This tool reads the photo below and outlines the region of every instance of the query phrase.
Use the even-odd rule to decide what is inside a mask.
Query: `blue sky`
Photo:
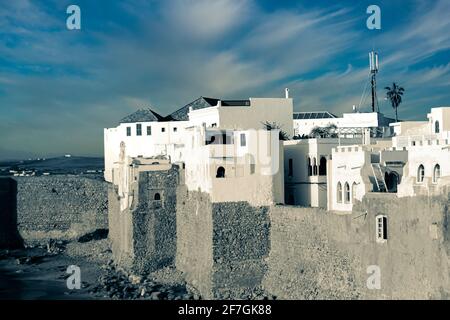
[[[126,1],[58,0],[0,0],[0,158],[58,155],[68,153],[91,156],[103,154],[103,128],[115,126],[120,118],[139,108],[151,107],[164,116],[200,96],[223,98],[282,97],[284,87],[289,87],[296,111],[328,110],[337,114],[351,111],[353,104],[359,104],[368,75],[368,52],[374,47],[380,56],[380,71],[378,75],[378,93],[383,113],[393,116],[393,110],[383,98],[385,86],[395,81],[405,88],[404,102],[399,109],[401,119],[424,119],[430,107],[450,105],[450,1],[338,1],[174,0],[158,1],[130,0]],[[66,7],[76,3],[81,9],[81,30],[71,31],[66,29]],[[366,25],[366,7],[375,3],[381,7],[381,30],[367,30]],[[369,98],[363,106],[368,110]]]

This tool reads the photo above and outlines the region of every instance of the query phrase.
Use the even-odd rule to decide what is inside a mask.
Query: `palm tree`
[[[400,87],[394,82],[393,83],[392,88],[390,87],[384,87],[387,91],[387,97],[391,102],[391,104],[395,111],[395,117],[397,123],[398,121],[398,112],[397,110],[402,101],[402,96],[404,92],[404,88]]]
[[[281,130],[281,127],[283,127],[279,125],[275,122],[270,123],[269,121],[266,121],[262,123],[265,130],[269,131],[274,130],[280,130],[279,133],[279,140],[280,140],[284,141],[289,140],[289,136],[285,131]]]
[[[309,135],[309,137],[316,138],[335,138],[338,136],[336,132],[337,128],[338,127],[334,124],[329,123],[326,127],[319,127],[317,126],[312,129]]]

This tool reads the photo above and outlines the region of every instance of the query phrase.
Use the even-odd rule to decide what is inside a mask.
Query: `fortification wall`
[[[14,178],[17,182],[17,192],[16,196],[17,204],[17,226],[20,234],[26,242],[45,240],[50,238],[57,239],[70,239],[75,238],[98,229],[107,229],[107,184],[102,180],[79,176],[67,176],[59,175],[56,176],[22,177]]]
[[[213,297],[212,281],[213,261],[213,233],[212,206],[208,194],[200,192],[189,192],[185,186],[179,186],[177,192],[178,198],[176,212],[177,243],[176,262],[176,267],[185,274],[186,281],[200,292],[205,297]]]
[[[270,211],[271,225],[271,247],[268,262],[268,271],[263,282],[265,289],[282,299],[415,299],[448,298],[449,288],[448,269],[449,233],[447,229],[448,213],[448,200],[440,198],[406,198],[398,199],[392,194],[374,195],[364,198],[362,202],[357,204],[352,214],[342,215],[317,209],[282,206],[272,207]],[[376,242],[376,227],[375,216],[379,214],[386,215],[388,220],[388,241],[382,244]],[[367,289],[367,267],[373,265],[380,266],[381,275],[381,289]]]
[[[174,166],[169,170],[141,172],[137,181],[132,183],[133,197],[130,207],[120,212],[119,198],[116,187],[110,183],[108,190],[109,205],[108,212],[110,229],[109,238],[111,242],[114,259],[118,265],[134,273],[146,273],[166,266],[175,265],[176,243],[177,236],[176,231],[176,207],[177,199],[176,190],[178,183],[178,167]],[[160,200],[155,200],[155,194],[159,194]]]
[[[270,209],[271,229],[270,233],[271,245],[268,261],[268,271],[263,282],[264,288],[281,299],[354,299],[361,296],[361,289],[359,285],[363,279],[357,279],[357,275],[361,275],[364,271],[357,252],[352,252],[352,245],[355,249],[358,244],[358,238],[354,236],[354,226],[351,221],[352,216],[338,216],[319,208],[305,208],[289,206],[275,206]]]
[[[431,197],[397,198],[395,194],[367,194],[361,202],[356,201],[353,212],[349,214],[331,212],[318,208],[305,208],[289,206],[254,207],[245,202],[228,202],[214,203],[208,194],[197,191],[188,191],[185,185],[179,185],[178,171],[141,172],[135,186],[130,210],[120,212],[117,193],[111,184],[109,195],[110,236],[116,262],[138,273],[142,273],[173,264],[184,273],[186,281],[208,299],[227,298],[240,298],[259,287],[281,299],[449,299],[450,288],[448,259],[450,251],[448,198]],[[380,214],[387,216],[387,242],[376,242],[376,217]],[[381,287],[369,289],[367,285],[369,277],[368,267],[379,266]],[[161,203],[154,200],[155,191],[161,194]]]
[[[266,264],[264,260],[268,255],[269,245],[269,224],[268,207],[252,207],[246,202],[211,203],[209,195],[201,192],[189,192],[183,186],[178,189],[177,218],[177,255],[176,264],[177,268],[185,273],[187,282],[200,291],[205,298],[217,298],[240,297],[251,292],[254,288],[259,286],[266,271]]]

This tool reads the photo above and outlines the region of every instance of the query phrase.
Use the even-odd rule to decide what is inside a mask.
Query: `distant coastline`
[[[72,174],[76,175],[87,174],[102,175],[104,170],[104,157],[90,157],[69,155],[71,156],[64,155],[64,156],[48,158],[40,158],[21,160],[8,160],[0,161],[0,176],[16,176],[14,177],[27,176],[55,175],[68,174]]]

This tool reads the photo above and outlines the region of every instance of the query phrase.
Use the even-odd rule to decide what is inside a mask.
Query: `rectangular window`
[[[173,129],[173,132],[177,132],[177,128],[175,126]]]
[[[161,132],[165,132],[165,128],[163,128],[165,127],[161,128]]]
[[[150,136],[151,134],[151,126],[147,126],[147,135]]]
[[[293,159],[289,159],[288,175],[289,177],[293,177]]]
[[[387,217],[383,215],[377,215],[376,218],[376,241],[380,243],[383,243],[387,241]]]
[[[246,146],[246,137],[245,133],[241,133],[240,136],[240,145],[242,146]]]
[[[141,136],[142,134],[142,125],[140,124],[136,124],[136,134],[137,136]]]
[[[131,127],[126,127],[126,134],[127,136],[131,136]]]

